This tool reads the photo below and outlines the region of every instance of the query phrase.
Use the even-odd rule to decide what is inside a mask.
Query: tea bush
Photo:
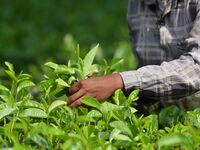
[[[31,79],[31,75],[21,72],[18,75],[14,70],[13,66],[10,62],[5,62],[6,67],[5,72],[11,81],[10,83],[0,84],[0,145],[1,149],[27,150],[28,149],[80,149],[86,150],[101,149],[112,150],[119,149],[136,149],[147,150],[160,149],[164,150],[177,149],[184,149],[191,150],[200,148],[200,108],[189,112],[184,112],[175,106],[171,106],[162,110],[159,114],[152,114],[148,116],[140,116],[136,114],[137,110],[131,105],[137,101],[139,89],[134,90],[127,98],[121,90],[117,90],[112,97],[102,103],[91,97],[86,97],[82,99],[82,103],[86,106],[72,109],[67,106],[67,99],[69,95],[67,92],[69,87],[75,82],[89,77],[93,75],[101,75],[114,72],[121,60],[113,62],[111,65],[105,61],[104,66],[93,63],[98,47],[97,45],[82,59],[79,55],[79,47],[77,47],[75,61],[70,60],[65,64],[57,64],[53,62],[48,62],[44,65],[46,69],[43,80],[38,84],[33,83]]]

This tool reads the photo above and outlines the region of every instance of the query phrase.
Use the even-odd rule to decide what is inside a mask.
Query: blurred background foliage
[[[23,70],[33,75],[35,80],[40,80],[42,73],[42,64],[50,60],[59,63],[65,63],[67,59],[74,59],[72,54],[76,47],[79,42],[81,49],[81,54],[84,55],[94,44],[99,43],[101,47],[98,53],[96,61],[102,64],[105,57],[110,63],[113,59],[124,58],[124,63],[119,67],[119,71],[134,69],[136,66],[136,62],[132,54],[131,45],[129,42],[128,32],[126,22],[126,18],[127,0],[92,0],[42,0],[0,0],[0,60],[1,76],[3,72],[4,61],[9,61],[14,64],[15,68],[18,71]]]

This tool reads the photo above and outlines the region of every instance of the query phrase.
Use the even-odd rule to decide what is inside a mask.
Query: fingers
[[[69,105],[70,108],[77,108],[75,107],[81,106],[81,101],[82,97],[80,98]]]
[[[80,83],[78,82],[76,83],[74,83],[69,89],[69,93],[72,94],[77,93],[75,92],[79,91],[80,87]]]
[[[83,90],[79,90],[79,91],[72,95],[68,98],[68,105],[70,105],[84,95],[84,91]]]

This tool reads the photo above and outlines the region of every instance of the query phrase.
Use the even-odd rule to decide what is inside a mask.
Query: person
[[[133,47],[134,52],[138,59],[138,69],[134,71],[129,71],[111,74],[103,76],[90,78],[81,81],[73,85],[68,89],[71,95],[68,100],[68,105],[72,108],[80,106],[82,97],[91,96],[101,101],[106,99],[111,96],[116,89],[123,89],[126,94],[128,94],[135,89],[140,89],[140,96],[143,101],[151,101],[172,102],[197,92],[200,91],[200,47],[199,49],[200,41],[200,0],[129,0],[128,5],[128,10],[127,19],[130,37]]]

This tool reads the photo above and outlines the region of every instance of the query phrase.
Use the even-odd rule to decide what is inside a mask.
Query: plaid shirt
[[[161,100],[168,102],[174,101],[174,100],[188,96],[200,90],[200,13],[200,0],[129,0],[127,20],[128,22],[130,36],[134,51],[138,59],[139,67],[136,71],[129,71],[120,73],[124,82],[125,90],[128,93],[135,89],[141,89],[141,96],[145,99]],[[166,4],[162,8],[158,2],[166,1]]]

